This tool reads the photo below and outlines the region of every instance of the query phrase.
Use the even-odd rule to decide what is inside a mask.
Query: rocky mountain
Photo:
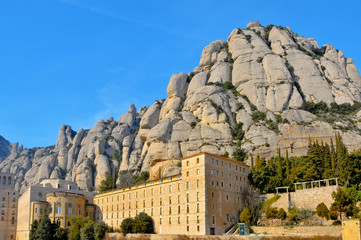
[[[65,125],[60,128],[58,140],[54,146],[43,148],[23,149],[1,139],[0,167],[1,171],[15,173],[17,177],[16,188],[22,191],[31,184],[37,183],[44,178],[62,178],[75,181],[82,189],[93,190],[97,188],[108,172],[131,170],[136,174],[142,171],[150,171],[151,178],[176,174],[180,171],[179,159],[197,153],[206,151],[212,153],[240,157],[244,151],[250,154],[270,157],[280,148],[283,153],[288,150],[291,156],[305,154],[309,138],[327,142],[334,136],[335,130],[340,132],[344,142],[351,150],[357,148],[361,139],[360,109],[361,95],[361,77],[351,58],[345,58],[343,52],[330,45],[319,46],[315,39],[302,37],[285,27],[269,25],[263,28],[257,20],[247,24],[247,29],[234,29],[226,40],[217,40],[205,47],[202,53],[199,65],[190,73],[176,73],[170,79],[167,91],[168,99],[156,101],[150,106],[142,107],[137,111],[132,103],[128,111],[116,120],[112,118],[100,121],[90,130],[73,131],[70,126]],[[347,115],[340,111],[347,108]],[[317,111],[324,109],[332,109],[332,111]]]

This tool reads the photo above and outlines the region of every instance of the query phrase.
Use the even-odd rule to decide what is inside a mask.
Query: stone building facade
[[[17,211],[17,205],[19,196],[19,192],[14,190],[14,174],[6,173],[0,173],[0,240],[7,240],[16,239]]]
[[[69,218],[73,216],[82,216],[87,217],[91,220],[95,221],[96,206],[92,204],[94,195],[93,193],[80,190],[76,183],[59,179],[47,179],[40,182],[40,184],[31,186],[23,193],[19,199],[19,206],[16,239],[21,240],[29,239],[30,228],[31,224],[34,220],[40,220],[47,214],[52,222],[57,222],[63,228],[67,228],[69,225]]]
[[[245,193],[247,192],[248,184],[247,178],[249,171],[249,166],[243,163],[232,160],[231,159],[207,153],[201,153],[185,158],[181,159],[182,167],[181,174],[169,177],[148,181],[148,182],[106,192],[95,196],[94,202],[98,207],[97,220],[103,220],[109,225],[118,229],[123,219],[130,217],[135,217],[139,212],[144,212],[151,216],[154,220],[156,233],[161,234],[191,234],[199,235],[220,234],[224,233],[226,229],[237,222],[239,214],[244,207]]]

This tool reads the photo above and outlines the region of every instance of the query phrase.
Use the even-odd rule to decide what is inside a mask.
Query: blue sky
[[[191,72],[198,64],[203,48],[211,42],[218,39],[226,40],[232,29],[239,27],[245,28],[248,22],[258,19],[263,26],[270,24],[287,26],[302,36],[315,38],[321,46],[328,43],[343,51],[346,57],[353,57],[357,67],[361,68],[361,20],[360,15],[361,3],[357,1],[199,1],[176,0],[168,1],[132,1],[110,0],[104,1],[86,0],[36,0],[32,1],[8,0],[0,0],[0,77],[1,81],[0,134],[11,142],[18,142],[26,147],[32,147],[54,145],[57,139],[59,127],[64,124],[70,125],[74,130],[91,128],[99,120],[112,116],[116,119],[127,110],[130,104],[134,103],[137,108],[151,104],[157,99],[166,98],[166,90],[169,79],[174,72]]]

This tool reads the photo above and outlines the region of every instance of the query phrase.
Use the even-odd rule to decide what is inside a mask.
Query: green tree
[[[68,234],[67,230],[59,227],[55,230],[54,237],[53,239],[56,240],[64,240],[68,239]]]
[[[47,215],[45,215],[40,221],[36,231],[36,239],[47,240],[52,240],[54,235],[52,223]]]
[[[286,168],[286,177],[289,178],[290,174],[290,165],[289,161],[288,150],[286,150],[286,156],[285,160]]]
[[[152,218],[144,212],[141,212],[134,218],[133,227],[132,229],[133,233],[154,233],[154,222]]]
[[[94,235],[94,223],[88,223],[84,225],[80,230],[80,236],[81,240],[95,240]]]
[[[31,225],[29,237],[30,240],[35,240],[37,239],[36,234],[37,229],[39,224],[39,222],[35,219],[32,223]]]
[[[94,223],[93,222],[84,217],[80,216],[73,216],[69,219],[70,225],[70,226],[68,230],[68,239],[71,240],[81,240],[80,235],[81,228],[83,228],[86,224],[90,223]]]
[[[111,173],[107,172],[106,174],[106,178],[101,181],[99,188],[99,192],[102,192],[110,190],[116,188],[114,187],[115,181],[115,180],[113,176],[112,177]]]
[[[100,222],[98,222],[94,224],[94,239],[97,240],[102,240],[104,238],[107,231],[107,225],[102,221]]]
[[[281,158],[280,147],[278,150],[277,166],[277,175],[279,178],[283,178],[282,169],[282,165]]]
[[[323,203],[318,204],[316,208],[316,212],[318,216],[324,218],[328,220],[329,218],[329,210],[326,205],[322,202]]]
[[[132,218],[125,218],[122,222],[120,226],[121,229],[123,234],[133,233],[132,232],[134,219]]]
[[[252,216],[250,211],[249,208],[245,207],[245,209],[244,207],[239,217],[241,223],[245,223],[250,224]]]
[[[277,217],[278,219],[285,220],[287,216],[287,215],[286,211],[282,208],[280,208],[277,213]]]
[[[343,188],[339,187],[336,192],[334,192],[332,193],[332,197],[334,200],[334,201],[331,206],[331,209],[330,209],[333,213],[333,211],[338,212],[340,219],[342,219],[342,214],[346,215],[347,217],[349,216],[353,216],[353,215],[355,212],[355,205],[352,199],[348,193],[347,192],[345,188]]]

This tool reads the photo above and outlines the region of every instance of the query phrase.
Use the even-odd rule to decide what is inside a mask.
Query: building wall
[[[14,175],[7,173],[0,173],[0,240],[16,239],[17,210],[17,206],[19,195],[18,191],[13,190],[14,186]]]
[[[218,158],[213,155],[205,155],[205,162],[206,166],[205,171],[206,181],[206,198],[207,208],[206,221],[207,235],[213,234],[222,234],[229,227],[238,222],[239,215],[245,205],[245,198],[244,194],[247,192],[249,167],[247,165],[237,162],[228,160],[224,158]]]
[[[244,206],[242,194],[247,185],[248,166],[244,164],[230,160],[230,159],[210,154],[203,153],[182,159],[182,169],[181,174],[176,176],[155,180],[149,182],[107,192],[95,196],[94,203],[99,206],[98,220],[102,220],[115,228],[119,228],[123,219],[129,217],[134,217],[139,213],[143,211],[152,217],[155,223],[155,229],[158,234],[191,234],[200,235],[209,234],[211,225],[217,227],[217,234],[222,234],[227,227],[238,219],[238,214]],[[211,185],[210,168],[214,168],[214,177],[217,169],[219,174],[215,181],[219,181],[219,185]],[[213,224],[209,220],[213,215],[217,216],[217,221]],[[219,166],[215,166],[215,158],[219,162]],[[213,192],[216,197],[215,199],[211,198]],[[220,185],[221,180],[225,186]],[[227,219],[227,225],[223,224]],[[223,177],[220,176],[222,170]],[[224,165],[220,166],[222,161]],[[213,158],[214,164],[211,163]],[[209,207],[214,204],[213,208]],[[221,216],[217,215],[221,212]]]
[[[45,214],[45,212],[51,214],[53,210],[53,201],[55,201],[55,198],[50,197],[49,203],[46,195],[50,193],[59,192],[68,193],[68,195],[75,194],[82,195],[85,199],[85,205],[82,211],[82,216],[86,216],[86,206],[92,206],[94,193],[93,193],[80,190],[75,183],[68,181],[57,179],[46,179],[48,180],[43,180],[40,184],[34,185],[30,187],[23,193],[19,199],[19,206],[17,218],[18,219],[17,226],[17,230],[16,239],[20,240],[24,240],[29,239],[29,235],[31,223],[35,219],[40,220]],[[58,201],[64,204],[68,204],[68,201],[58,194],[59,198]],[[65,218],[61,221],[64,227],[67,225],[68,216],[65,220]],[[94,219],[94,215],[92,212],[92,219]],[[48,208],[45,207],[48,202]],[[40,209],[43,209],[41,214]],[[35,212],[37,207],[39,209]]]

